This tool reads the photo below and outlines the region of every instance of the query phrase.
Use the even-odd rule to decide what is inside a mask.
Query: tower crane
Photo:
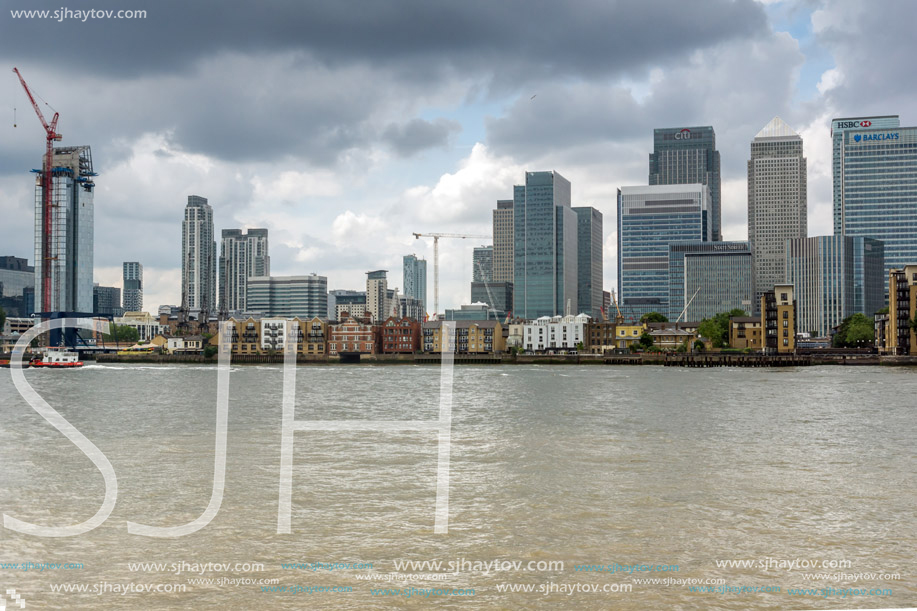
[[[468,234],[442,233],[420,233],[414,232],[413,234],[416,240],[422,237],[432,237],[434,240],[434,314],[438,313],[438,299],[439,295],[438,280],[438,242],[440,238],[449,238],[466,239],[470,238],[479,239],[491,239],[491,236]]]
[[[51,311],[53,306],[51,296],[51,261],[55,258],[52,252],[52,179],[53,141],[59,141],[63,138],[56,130],[59,117],[59,113],[55,112],[50,124],[46,121],[41,110],[32,93],[18,69],[14,66],[13,71],[17,76],[46,132],[46,150],[42,174],[42,235],[41,252],[42,264],[41,293],[42,299],[41,306],[44,311]]]

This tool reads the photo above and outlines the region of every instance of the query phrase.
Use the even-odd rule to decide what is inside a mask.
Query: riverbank
[[[720,353],[690,354],[678,353],[672,354],[649,353],[645,354],[599,355],[454,355],[455,364],[471,364],[566,365],[660,365],[674,367],[704,368],[709,367],[795,367],[819,365],[860,366],[876,366],[880,365],[899,366],[904,365],[917,366],[917,357],[875,355],[871,354],[845,355],[763,355]],[[440,356],[436,354],[371,354],[355,358],[299,356],[296,364],[305,365],[366,364],[371,365],[408,365],[421,364],[440,365]],[[96,356],[96,363],[139,363],[172,364],[176,363],[217,364],[217,357],[207,358],[201,355],[135,355],[101,354]],[[232,364],[281,364],[285,361],[282,354],[268,355],[233,355]]]

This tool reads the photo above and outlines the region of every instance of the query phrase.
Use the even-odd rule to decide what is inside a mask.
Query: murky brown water
[[[80,537],[49,539],[0,530],[0,563],[81,563],[82,569],[0,569],[0,594],[13,587],[31,609],[332,609],[420,608],[709,609],[851,609],[913,606],[917,600],[917,370],[890,368],[721,369],[699,370],[647,367],[456,367],[453,414],[449,534],[433,534],[437,441],[432,432],[298,432],[295,439],[292,535],[277,535],[281,405],[280,367],[235,367],[232,374],[226,489],[220,513],[203,531],[177,539],[153,539],[127,534],[126,521],[169,527],[196,519],[209,502],[213,469],[216,368],[183,366],[90,366],[78,371],[27,371],[36,389],[106,454],[118,475],[117,507],[104,525]],[[51,526],[81,522],[96,512],[104,495],[103,478],[91,462],[20,399],[6,369],[0,373],[0,512],[23,520]],[[438,367],[300,367],[296,419],[436,419],[438,412]],[[408,573],[449,573],[444,581],[367,582],[360,577],[388,576],[401,560],[443,560],[443,570],[404,570]],[[636,578],[723,580],[729,588],[771,588],[771,593],[692,592],[689,586],[635,583]],[[716,560],[836,561],[844,568],[717,567]],[[462,562],[563,562],[549,570],[481,570],[472,564],[457,572],[445,570]],[[678,570],[637,574],[576,571],[575,565],[677,565]],[[373,595],[373,589],[474,589],[474,596]],[[284,569],[282,563],[372,563],[372,569]],[[186,592],[116,592],[123,585],[184,585]],[[288,592],[266,591],[256,584],[228,581],[276,579]],[[837,593],[797,596],[790,589],[828,587]],[[289,592],[296,587],[353,588],[348,592]],[[52,592],[58,584],[86,585],[87,593]],[[163,570],[131,570],[129,563],[163,563]],[[892,590],[886,595],[852,595],[851,588]],[[830,573],[837,581],[805,580],[804,573]],[[265,570],[246,572],[234,564],[261,563]],[[863,573],[898,574],[900,579],[863,578]],[[534,587],[533,593],[499,591],[507,586]],[[206,563],[232,564],[230,569],[197,566]],[[630,585],[631,592],[601,592]],[[600,592],[566,591],[597,586]],[[210,585],[188,579],[214,579]]]

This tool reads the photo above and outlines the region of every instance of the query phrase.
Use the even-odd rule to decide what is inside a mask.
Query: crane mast
[[[438,243],[440,238],[451,238],[466,239],[470,238],[481,239],[490,239],[491,236],[476,235],[468,234],[442,233],[420,233],[414,232],[413,234],[416,240],[422,237],[432,237],[434,240],[434,315],[439,311],[439,286],[438,277],[439,273],[438,268]]]
[[[27,84],[18,69],[14,67],[13,71],[17,76],[31,103],[34,110],[46,132],[46,151],[41,175],[42,193],[42,231],[41,254],[42,263],[41,270],[41,309],[45,311],[51,311],[53,307],[51,296],[51,282],[52,276],[51,269],[52,261],[56,258],[52,252],[52,210],[53,206],[52,187],[53,142],[61,140],[62,136],[56,130],[59,117],[59,113],[55,112],[50,123],[47,122],[40,108]]]

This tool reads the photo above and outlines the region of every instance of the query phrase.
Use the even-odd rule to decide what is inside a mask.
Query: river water
[[[81,568],[0,568],[0,594],[13,587],[29,609],[314,609],[454,608],[481,609],[838,609],[908,607],[917,603],[917,370],[904,368],[685,369],[642,366],[458,366],[454,371],[448,534],[433,534],[439,442],[432,431],[307,431],[294,434],[291,534],[277,534],[281,436],[282,369],[278,366],[232,367],[225,494],[219,512],[206,528],[184,537],[161,539],[128,534],[126,523],[178,526],[201,516],[210,498],[214,468],[216,368],[211,366],[90,365],[76,371],[25,371],[37,391],[108,457],[118,477],[117,503],[107,522],[76,537],[42,538],[0,528],[0,563],[75,564]],[[9,371],[0,369],[0,511],[7,516],[48,526],[80,523],[96,513],[105,495],[103,477],[90,460],[31,408],[13,386]],[[440,368],[434,366],[299,366],[296,420],[436,420],[439,413]],[[400,567],[403,561],[442,561],[442,565]],[[582,571],[582,565],[601,565],[605,570]],[[819,572],[829,579],[805,579]]]

